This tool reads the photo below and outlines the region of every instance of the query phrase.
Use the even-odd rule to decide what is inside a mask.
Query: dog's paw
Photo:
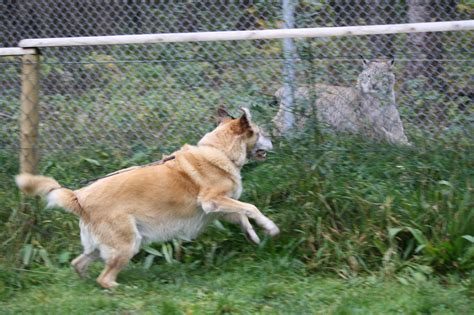
[[[276,236],[280,231],[279,229],[274,222],[269,219],[265,217],[264,216],[264,220],[260,223],[262,223],[261,225],[263,228],[266,234],[273,237],[274,236]]]
[[[274,223],[273,226],[269,228],[265,229],[265,233],[270,236],[273,237],[279,234],[280,232],[280,230]]]
[[[260,239],[254,230],[255,229],[248,229],[244,231],[247,239],[251,242],[257,245],[260,244]]]
[[[115,281],[111,281],[97,280],[98,283],[102,288],[107,289],[113,289],[119,286],[119,284]]]
[[[83,268],[79,268],[76,266],[74,266],[74,269],[75,271],[81,279],[84,279],[89,277],[88,271]]]

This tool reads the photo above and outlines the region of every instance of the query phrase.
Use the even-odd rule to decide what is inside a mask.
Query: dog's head
[[[272,143],[270,139],[260,127],[253,123],[250,112],[248,108],[241,108],[243,112],[242,116],[238,118],[234,118],[223,108],[219,108],[218,113],[219,124],[216,129],[206,135],[199,141],[198,145],[205,145],[215,147],[225,152],[230,159],[240,166],[244,164],[248,158],[253,158],[257,160],[266,160],[267,152],[272,149]]]

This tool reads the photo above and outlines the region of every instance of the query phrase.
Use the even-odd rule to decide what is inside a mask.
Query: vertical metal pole
[[[35,54],[22,56],[22,73],[21,82],[22,86],[21,93],[21,114],[20,157],[20,172],[33,174],[37,172],[38,156],[37,139],[38,135],[39,117],[39,53]]]
[[[282,132],[284,133],[290,130],[295,124],[294,102],[295,88],[295,66],[296,48],[292,38],[285,38],[283,41],[284,65],[283,73],[284,77],[284,85],[283,104],[284,108],[283,123],[283,128]],[[284,24],[284,28],[294,28],[294,11],[297,0],[282,0]]]

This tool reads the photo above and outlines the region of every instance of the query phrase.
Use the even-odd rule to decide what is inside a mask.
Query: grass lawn
[[[473,296],[466,283],[450,280],[443,284],[437,279],[415,279],[402,283],[394,278],[386,279],[368,275],[346,279],[320,274],[307,274],[304,268],[297,263],[284,260],[254,261],[241,257],[220,268],[200,266],[189,264],[158,264],[147,270],[138,265],[131,265],[119,276],[120,286],[113,291],[100,289],[93,278],[80,280],[70,268],[19,270],[7,271],[16,274],[23,288],[3,294],[0,303],[0,309],[2,314],[179,314],[357,314],[468,314],[474,309]],[[92,267],[91,274],[95,276],[102,266],[98,264]]]
[[[255,204],[279,225],[283,233],[274,241],[263,242],[257,247],[247,243],[235,225],[212,225],[195,241],[175,246],[174,242],[153,245],[154,252],[143,251],[135,257],[132,264],[119,275],[120,287],[113,291],[100,289],[95,280],[102,267],[99,263],[92,266],[91,279],[81,280],[67,264],[80,250],[76,217],[58,209],[44,209],[44,203],[29,199],[27,210],[19,210],[20,197],[12,178],[18,170],[16,153],[0,154],[0,250],[0,314],[320,314],[472,314],[474,309],[474,211],[472,193],[473,182],[471,145],[464,142],[447,145],[440,143],[430,149],[396,148],[375,144],[368,148],[366,143],[354,141],[321,143],[309,141],[295,146],[282,141],[266,163],[249,165],[244,171],[245,190],[242,200]],[[49,157],[40,172],[56,178],[65,185],[76,184],[78,179],[91,178],[120,168],[150,162],[152,154],[144,153],[128,161],[121,155],[116,156],[99,151],[96,155],[79,155]],[[181,256],[178,263],[173,260],[175,256]],[[148,258],[155,255],[154,265]]]

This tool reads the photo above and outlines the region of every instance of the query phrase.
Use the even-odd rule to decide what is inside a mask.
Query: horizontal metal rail
[[[15,56],[28,55],[35,54],[38,52],[34,49],[27,49],[16,47],[9,47],[5,48],[0,48],[0,56]]]
[[[474,20],[459,21],[418,23],[378,25],[337,27],[312,28],[284,29],[237,31],[201,32],[183,33],[175,33],[128,35],[99,36],[83,37],[48,38],[32,39],[25,39],[20,41],[19,46],[24,48],[39,47],[91,46],[102,45],[148,44],[170,42],[226,41],[293,38],[321,37],[344,36],[352,36],[386,34],[429,32],[460,31],[474,30]]]

